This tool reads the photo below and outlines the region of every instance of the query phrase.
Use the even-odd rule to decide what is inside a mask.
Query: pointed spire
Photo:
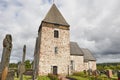
[[[58,24],[62,25],[69,26],[69,25],[64,18],[58,9],[54,3],[48,12],[46,16],[43,20],[43,22],[53,23],[54,24]]]

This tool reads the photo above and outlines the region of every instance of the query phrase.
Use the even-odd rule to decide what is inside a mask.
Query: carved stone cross
[[[23,80],[23,74],[25,71],[25,64],[24,64],[26,52],[26,45],[24,45],[23,50],[23,54],[22,61],[19,66],[19,70],[18,68],[19,72],[19,79],[22,80]]]
[[[1,80],[6,80],[6,78],[8,74],[8,69],[10,58],[12,47],[12,36],[9,34],[7,34],[3,41],[3,50],[2,55],[1,64],[0,68],[2,73],[1,76]]]

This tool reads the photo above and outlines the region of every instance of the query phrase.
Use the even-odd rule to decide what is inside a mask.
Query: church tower
[[[48,12],[46,16],[41,23],[41,24],[38,31],[38,36],[36,42],[35,54],[34,55],[35,65],[37,66],[36,68],[38,75],[47,75],[48,73],[57,74],[62,74],[67,75],[69,72],[70,56],[70,38],[69,27],[70,27],[69,25],[64,18],[58,9],[54,3]]]

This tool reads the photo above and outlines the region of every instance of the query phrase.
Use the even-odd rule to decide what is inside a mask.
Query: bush
[[[52,80],[59,80],[57,75],[49,74],[48,73],[48,77]]]

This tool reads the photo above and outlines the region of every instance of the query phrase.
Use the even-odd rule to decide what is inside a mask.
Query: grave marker
[[[19,79],[22,80],[23,80],[23,74],[25,71],[25,64],[24,64],[26,52],[26,46],[25,44],[23,48],[23,53],[22,61],[19,66],[18,64],[19,67],[18,69],[19,71]]]
[[[8,69],[10,58],[12,47],[12,36],[9,34],[7,34],[3,41],[3,51],[2,56],[0,69],[2,70],[0,70],[1,74],[1,80],[6,80],[8,73]]]

